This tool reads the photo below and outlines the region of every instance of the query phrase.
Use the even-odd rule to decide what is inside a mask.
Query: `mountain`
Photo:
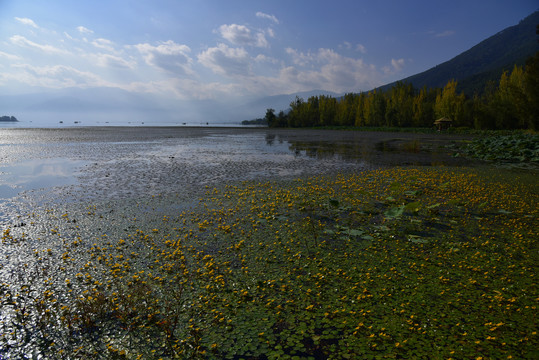
[[[539,23],[539,10],[524,18],[519,24],[507,28],[490,37],[450,60],[423,72],[401,80],[402,82],[411,83],[416,88],[421,88],[425,86],[429,88],[444,87],[450,79],[457,79],[459,91],[472,96],[474,92],[481,93],[489,80],[499,80],[503,71],[510,70],[516,65],[523,65],[527,58],[535,54],[539,49],[538,37],[536,33],[536,27]],[[384,91],[394,86],[396,82],[379,87]]]

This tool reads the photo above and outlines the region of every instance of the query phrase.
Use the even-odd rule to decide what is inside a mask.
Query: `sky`
[[[448,60],[501,30],[518,22],[539,8],[538,0],[456,0],[448,1],[426,0],[334,0],[330,1],[310,0],[150,0],[37,1],[31,0],[0,0],[0,96],[51,92],[74,89],[121,89],[140,97],[155,96],[181,101],[225,100],[233,102],[246,97],[258,97],[314,90],[321,90],[339,93],[365,91],[419,73]]]

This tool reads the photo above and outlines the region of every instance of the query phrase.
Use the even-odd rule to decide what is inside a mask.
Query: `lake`
[[[415,165],[426,166],[451,165],[468,165],[469,161],[453,158],[444,146],[466,138],[461,136],[453,136],[398,133],[241,128],[167,127],[89,127],[85,128],[31,129],[0,129],[0,199],[4,204],[20,194],[18,201],[39,196],[42,201],[58,201],[65,197],[73,199],[101,199],[120,198],[192,190],[200,186],[234,181],[275,178],[292,178],[296,176],[359,170],[378,167]]]
[[[69,349],[63,327],[53,330],[45,323],[51,310],[60,322],[65,320],[65,309],[72,307],[90,290],[107,292],[110,288],[109,270],[100,267],[121,260],[105,260],[95,252],[102,248],[121,249],[117,244],[141,235],[133,244],[132,253],[144,253],[154,248],[144,243],[148,233],[160,233],[181,223],[177,216],[196,206],[209,210],[204,200],[218,189],[233,188],[243,182],[289,181],[310,176],[336,177],[342,174],[397,167],[466,167],[478,164],[469,160],[453,158],[445,146],[466,139],[466,136],[450,136],[443,134],[424,134],[249,128],[170,127],[88,127],[89,128],[0,129],[0,221],[3,233],[1,246],[0,281],[4,305],[0,317],[4,327],[11,335],[2,339],[7,350],[0,355],[19,356],[47,348],[41,341],[51,335],[60,349]],[[143,257],[136,266],[141,268],[152,267]],[[49,305],[42,308],[34,304],[38,298]],[[197,226],[202,232],[206,225],[201,219]],[[46,336],[34,329],[49,329]],[[19,321],[23,311],[24,327]],[[224,234],[231,228],[223,227]]]

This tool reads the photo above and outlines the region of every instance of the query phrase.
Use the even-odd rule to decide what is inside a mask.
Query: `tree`
[[[437,118],[444,117],[448,117],[452,120],[454,125],[461,126],[472,125],[470,124],[465,124],[464,119],[464,114],[465,94],[457,94],[457,82],[454,80],[450,80],[443,89],[442,92],[437,95],[434,110],[435,108],[435,114]]]
[[[266,110],[266,113],[264,118],[267,123],[269,127],[277,127],[276,117],[275,114],[275,110],[270,108]]]
[[[407,127],[411,125],[413,116],[414,95],[415,92],[412,84],[406,84],[400,81],[388,91],[388,95],[387,106],[385,115],[386,125],[390,126]]]
[[[326,126],[331,125],[335,123],[336,110],[337,106],[337,100],[333,97],[329,96],[321,95],[319,99],[319,124],[322,126]]]
[[[301,126],[315,126],[319,125],[320,121],[319,98],[316,96],[311,96],[307,101],[306,105],[305,103],[306,108],[303,121]]]
[[[413,99],[413,105],[412,126],[417,127],[431,127],[434,120],[435,120],[434,109],[434,105],[436,98],[436,90],[429,90],[425,85]]]
[[[510,74],[506,71],[501,76],[498,87],[494,94],[492,101],[490,103],[492,110],[492,114],[495,120],[495,128],[500,129],[508,129],[521,128],[525,127],[525,120],[528,110],[527,103],[527,99],[524,92],[524,74],[522,68],[515,66],[513,70]]]
[[[296,98],[290,103],[290,107],[291,109],[288,115],[288,126],[293,127],[297,127],[301,126],[302,121],[302,117],[304,110],[304,100],[298,96],[296,96]]]
[[[384,95],[380,91],[374,90],[368,93],[365,102],[365,111],[364,109],[365,117],[365,122],[367,126],[383,126],[385,117],[386,105],[386,101]]]
[[[539,130],[539,50],[535,55],[527,60],[525,67],[524,86],[529,108],[529,111],[527,115],[527,126],[532,129]],[[539,35],[539,24],[537,27],[537,32]]]
[[[355,121],[354,123],[356,127],[366,126],[365,109],[366,93],[362,92],[363,93],[360,93],[356,100],[356,104]]]

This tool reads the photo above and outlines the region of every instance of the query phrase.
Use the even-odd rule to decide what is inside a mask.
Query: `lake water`
[[[80,199],[119,198],[183,191],[188,188],[234,181],[285,178],[324,173],[328,174],[345,171],[355,171],[382,166],[424,165],[428,166],[464,164],[462,160],[453,159],[444,145],[462,138],[439,135],[426,135],[403,133],[367,133],[363,132],[245,128],[165,127],[82,127],[36,129],[0,128],[0,202],[41,197],[40,202]]]
[[[445,146],[462,138],[438,134],[426,135],[402,133],[368,133],[360,132],[253,128],[197,127],[82,127],[32,129],[0,128],[0,226],[3,236],[0,245],[0,284],[7,284],[13,293],[23,293],[24,284],[30,284],[37,293],[51,290],[58,294],[60,301],[70,304],[85,287],[72,285],[65,280],[78,278],[76,274],[88,264],[88,251],[96,244],[106,245],[110,239],[119,239],[142,229],[146,231],[162,226],[164,216],[171,217],[198,203],[208,189],[245,181],[287,180],[310,175],[332,176],[345,172],[359,172],[370,169],[395,166],[468,166],[470,161],[452,158]],[[8,307],[0,308],[0,329],[11,332],[10,321],[18,316]],[[34,304],[32,296],[17,298],[22,309]],[[36,348],[30,340],[17,354],[32,354]],[[26,321],[30,329],[39,319],[38,313],[30,313]],[[18,332],[13,341],[13,345],[29,340]],[[69,248],[69,264],[63,256]],[[12,354],[0,352],[0,357]]]

